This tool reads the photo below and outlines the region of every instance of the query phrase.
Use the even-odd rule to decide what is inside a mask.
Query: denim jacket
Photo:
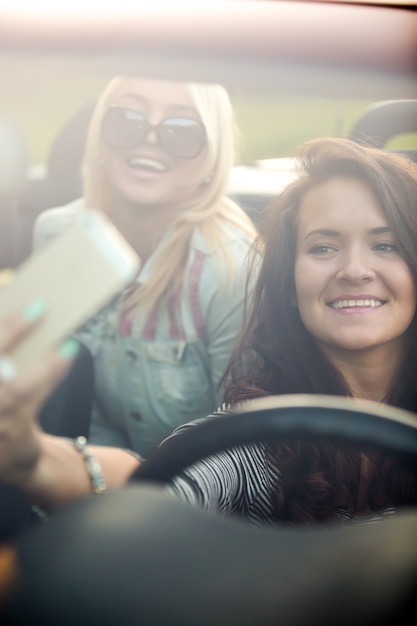
[[[121,316],[121,303],[124,293],[116,298],[79,330],[78,337],[90,350],[93,356],[95,369],[95,397],[89,439],[91,443],[129,448],[145,457],[179,425],[212,412],[221,404],[222,394],[217,388],[234,346],[242,323],[246,272],[246,258],[250,243],[244,234],[230,226],[227,243],[233,259],[232,277],[228,265],[219,262],[210,251],[199,229],[195,229],[190,242],[188,260],[181,294],[176,299],[164,299],[146,316],[137,315],[130,322]],[[35,225],[34,248],[62,230],[76,212],[82,209],[82,201],[77,201],[66,207],[44,211]],[[147,281],[155,256],[155,252],[143,266],[137,280],[142,284]]]

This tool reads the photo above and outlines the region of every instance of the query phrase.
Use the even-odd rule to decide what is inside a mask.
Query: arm
[[[67,350],[47,354],[43,360],[24,372],[0,380],[0,480],[20,488],[35,503],[47,509],[52,509],[92,491],[82,454],[76,450],[73,442],[42,433],[37,420],[38,414],[46,399],[68,370],[74,357],[74,353]],[[124,484],[133,470],[138,466],[138,461],[129,453],[119,449],[91,447],[91,452],[95,453],[102,465],[104,474],[109,488],[117,487]],[[39,321],[28,321],[23,314],[18,314],[0,324],[0,356],[10,352]]]
[[[32,501],[47,510],[52,510],[80,497],[91,493],[91,485],[82,454],[75,447],[71,440],[59,438],[41,433],[40,438],[41,451],[37,462],[32,471],[21,487]],[[128,480],[131,474],[139,466],[139,461],[131,454],[123,449],[98,446],[88,446],[88,450],[99,460],[109,489],[123,486]]]

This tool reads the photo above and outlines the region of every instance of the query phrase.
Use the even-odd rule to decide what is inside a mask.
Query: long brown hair
[[[400,253],[408,265],[417,285],[417,165],[404,156],[358,145],[350,140],[329,138],[307,141],[298,151],[299,177],[273,201],[259,226],[260,234],[253,251],[253,271],[256,275],[256,283],[248,307],[248,315],[240,341],[233,354],[223,380],[226,386],[225,401],[232,405],[251,398],[267,395],[295,393],[305,393],[350,396],[351,392],[341,373],[328,360],[303,324],[295,304],[294,268],[295,264],[297,219],[301,200],[310,188],[337,176],[350,176],[363,180],[373,189],[397,241]],[[406,504],[417,499],[417,480],[415,475],[394,470],[393,462],[380,455],[345,447],[306,443],[295,445],[270,446],[271,461],[278,464],[282,477],[277,494],[277,515],[281,518],[305,521],[331,518],[339,506],[354,510],[365,459],[371,486],[384,484],[384,498]],[[417,394],[415,380],[417,368],[417,312],[407,331],[407,351],[397,379],[385,398],[386,403],[417,412]],[[378,503],[369,501],[371,507]]]

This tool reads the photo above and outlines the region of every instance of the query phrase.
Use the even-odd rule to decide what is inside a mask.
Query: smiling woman
[[[416,311],[416,288],[413,273],[399,251],[397,237],[391,229],[378,198],[368,183],[356,178],[339,176],[317,185],[306,192],[300,206],[298,218],[297,251],[295,267],[295,279],[298,310],[305,327],[314,337],[326,356],[337,363],[343,373],[346,352],[354,350],[361,352],[363,365],[384,363],[393,371],[387,371],[388,381],[401,363],[404,347],[404,334],[410,325]],[[356,389],[356,395],[365,395],[368,390],[361,388],[367,381],[362,377],[350,381],[350,386]],[[374,400],[384,400],[386,386],[381,379],[377,388],[372,394]],[[351,378],[348,367],[344,378]]]
[[[226,374],[232,378],[224,397],[231,406],[250,398],[272,395],[307,393],[349,396],[391,404],[417,412],[417,396],[415,382],[417,343],[416,287],[417,283],[417,216],[415,210],[417,187],[417,165],[405,157],[358,145],[348,140],[329,138],[307,142],[299,150],[299,178],[288,186],[271,205],[264,221],[260,223],[260,251],[263,256],[251,304],[250,314]],[[390,458],[377,452],[334,445],[319,445],[313,441],[284,443],[278,442],[224,453],[198,465],[174,485],[173,491],[207,507],[247,514],[256,518],[305,522],[330,519],[359,519],[365,515],[378,516],[393,512],[393,504],[416,502],[417,496],[416,474],[413,468],[397,473]],[[239,495],[248,474],[257,485],[253,500]],[[223,484],[229,485],[226,499]]]
[[[256,231],[247,214],[226,195],[230,170],[234,162],[234,119],[229,97],[223,86],[212,84],[204,85],[122,76],[113,79],[101,95],[91,118],[84,157],[84,197],[67,206],[48,210],[40,215],[35,226],[35,249],[60,231],[85,207],[93,207],[106,213],[140,257],[144,265],[137,279],[118,299],[80,330],[79,337],[89,348],[94,356],[96,392],[90,435],[91,442],[132,448],[145,456],[178,425],[191,418],[214,410],[221,403],[222,393],[218,386],[242,322],[246,270],[245,258]]]
[[[254,306],[248,333],[240,348],[254,344],[262,356],[259,375],[268,382],[263,390],[272,393],[308,392],[355,395],[352,386],[358,395],[396,403],[416,370],[411,365],[416,337],[416,313],[417,255],[415,247],[417,225],[414,207],[416,188],[416,164],[402,156],[360,146],[349,140],[327,139],[307,142],[300,153],[300,175],[271,206],[268,218],[261,228],[266,240],[266,252],[254,299]],[[401,401],[405,408],[415,401],[411,386]],[[364,371],[372,371],[371,363],[379,363],[377,370],[386,377],[364,375]],[[288,369],[288,362],[298,365]]]

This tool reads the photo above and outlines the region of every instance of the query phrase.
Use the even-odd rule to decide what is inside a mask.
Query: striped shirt
[[[274,503],[275,493],[280,477],[279,466],[271,462],[266,443],[261,442],[236,447],[219,452],[199,461],[181,472],[167,487],[168,491],[183,501],[201,507],[210,512],[240,516],[255,524],[276,526],[281,523],[274,513]],[[388,504],[378,511],[367,514],[358,514],[345,509],[337,509],[337,515],[342,523],[358,522],[363,524],[380,521],[383,517],[395,513],[395,505]],[[231,411],[218,411],[213,415],[182,426],[174,431],[172,437],[178,436],[185,430],[205,420],[214,418],[218,415],[223,415]]]

